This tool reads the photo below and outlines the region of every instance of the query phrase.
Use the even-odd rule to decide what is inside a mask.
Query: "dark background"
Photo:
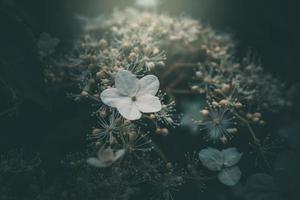
[[[27,97],[21,107],[24,111],[11,119],[1,119],[0,123],[3,124],[3,120],[8,120],[6,130],[1,130],[1,137],[6,136],[0,141],[5,141],[8,134],[14,142],[4,142],[6,147],[17,142],[19,136],[22,144],[27,137],[32,134],[40,138],[46,136],[43,132],[47,132],[59,121],[67,116],[73,116],[74,109],[71,101],[63,105],[57,102],[69,101],[65,99],[51,99],[45,91],[43,83],[42,68],[37,56],[36,41],[42,32],[47,32],[61,40],[60,47],[69,47],[80,31],[80,25],[76,19],[77,15],[96,16],[104,13],[108,13],[115,7],[123,7],[131,4],[131,0],[44,0],[2,0],[0,12],[1,16],[0,46],[1,62],[12,62],[14,67],[2,68],[0,72],[0,77],[15,89],[21,91],[22,95]],[[297,85],[299,81],[299,57],[300,37],[300,2],[296,0],[210,0],[165,0],[160,7],[160,11],[177,15],[185,14],[201,20],[205,23],[210,25],[220,32],[227,32],[232,34],[238,46],[238,56],[244,55],[250,50],[260,57],[265,70],[290,85]],[[27,118],[28,111],[37,119]],[[34,96],[34,101],[26,101]],[[21,120],[21,125],[13,120]],[[62,107],[55,107],[55,103]],[[48,112],[45,107],[53,111]],[[38,144],[40,139],[35,139]],[[13,128],[18,129],[13,132]],[[47,119],[53,117],[55,119]],[[23,114],[25,119],[22,119]]]
[[[11,116],[0,115],[0,153],[13,148],[23,148],[28,151],[41,152],[43,157],[48,160],[59,161],[67,152],[85,150],[85,135],[93,124],[88,110],[83,109],[82,105],[78,105],[66,97],[65,92],[48,91],[43,81],[43,70],[38,57],[36,42],[42,32],[47,32],[61,40],[60,48],[67,48],[80,32],[80,23],[75,19],[77,15],[95,16],[105,13],[109,13],[114,6],[122,7],[131,3],[127,0],[21,0],[0,0],[0,79],[17,91],[23,100],[19,107],[18,112]],[[289,85],[299,85],[299,79],[300,15],[300,1],[293,0],[167,0],[161,6],[161,11],[175,15],[184,14],[203,21],[221,32],[227,32],[232,34],[238,46],[238,56],[245,55],[250,49],[259,56],[266,71],[271,73]],[[0,94],[0,103],[3,103],[5,94]]]

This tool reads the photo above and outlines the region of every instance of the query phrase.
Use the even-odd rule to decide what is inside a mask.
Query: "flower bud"
[[[80,94],[80,95],[85,97],[89,95],[87,91],[83,90]]]
[[[220,101],[219,103],[222,107],[226,107],[229,106],[230,102],[226,99],[224,99]]]
[[[222,92],[227,93],[228,93],[230,89],[230,85],[228,84],[223,84],[222,88]]]
[[[201,110],[200,112],[204,117],[208,117],[209,115],[209,111],[206,109]]]

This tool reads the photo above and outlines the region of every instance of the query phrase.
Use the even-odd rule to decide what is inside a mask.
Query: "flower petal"
[[[110,161],[114,159],[114,153],[113,151],[110,147],[106,149],[101,149],[99,150],[97,155],[99,160],[105,162]]]
[[[126,150],[125,149],[122,149],[118,150],[115,154],[114,161],[115,161],[119,159],[125,154]]]
[[[147,75],[139,80],[139,83],[140,87],[137,96],[141,96],[147,94],[156,95],[157,91],[158,93],[160,83],[157,77],[153,75]]]
[[[142,115],[140,111],[139,111],[137,107],[132,100],[128,97],[129,98],[123,99],[117,103],[117,108],[118,110],[121,115],[125,118],[129,120],[135,120],[140,119]]]
[[[118,101],[119,101],[123,98],[125,97],[123,96],[122,96],[116,88],[109,88],[111,89],[107,89],[103,91],[100,95],[100,97],[103,103],[107,105],[112,107],[116,107]]]
[[[145,94],[147,95],[139,96],[138,95],[136,102],[134,102],[138,109],[140,111],[144,113],[151,113],[160,111],[162,107],[161,103],[159,99],[159,98],[149,94]]]
[[[107,167],[111,165],[104,162],[99,160],[99,159],[92,157],[90,158],[88,158],[87,161],[88,164],[94,167],[100,167],[98,168],[103,167]]]
[[[116,87],[121,94],[130,96],[135,95],[139,88],[139,79],[133,74],[129,71],[125,70],[120,70],[116,75],[115,79],[115,83]]]

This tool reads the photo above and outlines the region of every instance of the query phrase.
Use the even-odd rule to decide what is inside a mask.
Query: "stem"
[[[164,162],[168,163],[169,161],[169,160],[166,156],[162,151],[158,145],[150,138],[147,135],[147,138],[151,139],[153,147],[154,147],[154,151],[161,157]],[[156,121],[149,116],[144,114],[143,117],[144,117],[152,122],[153,122],[157,129],[157,126],[158,128]]]
[[[237,113],[233,111],[230,112],[232,113],[242,121],[246,124],[248,129],[251,134],[251,135],[253,138],[255,144],[260,144],[260,140],[256,137],[256,135],[251,126],[248,120],[245,119]]]

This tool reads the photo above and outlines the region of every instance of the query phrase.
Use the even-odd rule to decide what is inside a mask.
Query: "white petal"
[[[153,75],[147,75],[139,80],[139,83],[140,87],[137,96],[141,96],[147,94],[156,95],[157,91],[158,93],[160,83],[157,77]]]
[[[94,167],[107,167],[111,164],[108,164],[104,162],[99,160],[100,159],[94,158],[88,158],[87,161],[87,163]]]
[[[121,94],[130,96],[135,95],[139,88],[139,79],[133,74],[129,71],[125,70],[120,70],[116,75],[115,79],[115,83],[116,87]]]
[[[103,103],[107,105],[112,107],[116,107],[118,101],[119,101],[123,98],[125,97],[121,95],[116,88],[109,88],[111,89],[107,89],[103,91],[100,95],[100,97]]]
[[[139,96],[138,96],[136,101],[134,102],[138,108],[138,110],[144,113],[151,113],[160,111],[162,107],[161,103],[159,99],[159,98],[149,94],[145,94],[147,95]]]
[[[97,155],[99,160],[105,162],[110,161],[114,159],[114,153],[112,149],[110,148],[106,148],[108,149],[101,149],[99,150]]]
[[[131,98],[128,97],[127,99],[122,99],[122,100],[118,102],[117,107],[118,110],[121,115],[125,118],[129,120],[135,120],[140,119],[142,114],[141,113],[138,109],[137,107],[131,99]]]
[[[122,157],[125,153],[126,152],[125,149],[120,149],[122,150],[118,150],[115,154],[115,156],[114,161],[115,161]]]
[[[242,154],[241,152],[240,154],[236,148],[230,148],[222,150],[223,155],[224,159],[224,166],[229,167],[234,165],[238,163],[242,156]]]
[[[219,181],[228,186],[232,186],[236,185],[239,181],[242,174],[238,166],[233,166],[235,167],[226,168],[221,171],[218,175],[218,177]]]

